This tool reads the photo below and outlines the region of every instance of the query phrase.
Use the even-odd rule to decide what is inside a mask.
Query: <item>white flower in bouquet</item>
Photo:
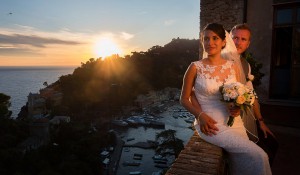
[[[255,93],[254,96],[250,95],[246,97],[246,101],[251,105],[253,105],[256,97]]]
[[[239,96],[241,96],[246,93],[247,89],[243,87],[239,87],[237,90]]]

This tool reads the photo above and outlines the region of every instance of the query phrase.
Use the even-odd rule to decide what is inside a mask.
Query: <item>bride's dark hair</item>
[[[204,28],[202,32],[206,30],[210,30],[217,34],[222,40],[225,40],[226,36],[226,34],[224,28],[221,24],[215,23],[211,23],[207,24]],[[203,37],[203,34],[202,35]]]

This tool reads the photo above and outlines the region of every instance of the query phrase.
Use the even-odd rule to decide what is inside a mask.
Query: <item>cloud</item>
[[[1,41],[0,43],[0,57],[5,55],[6,56],[40,56],[42,55],[40,51],[41,49],[37,47],[33,47],[28,45],[18,44],[1,44]]]
[[[126,32],[121,32],[121,38],[127,40],[128,40],[134,37],[134,35],[132,34],[130,34]]]
[[[15,24],[16,27],[20,29],[20,30],[24,32],[25,31],[33,31],[36,29],[34,27],[28,26],[23,25]]]
[[[33,27],[20,25],[16,25],[17,28],[12,29],[6,28],[0,28],[0,56],[6,55],[7,56],[34,56],[49,55],[53,50],[53,48],[69,50],[70,46],[75,46],[84,45],[83,41],[86,42],[83,38],[87,38],[86,35],[79,33],[74,33],[70,32],[68,28],[64,28],[59,31],[53,32],[47,32],[39,30]],[[59,52],[53,52],[58,53]]]
[[[168,20],[164,21],[164,25],[167,26],[169,26],[175,23],[176,21],[172,19],[170,20]]]
[[[16,48],[12,45],[0,45],[0,49],[11,49]]]
[[[25,56],[36,56],[41,55],[40,53],[35,50],[33,50],[29,48],[21,48],[13,47],[9,47],[1,46],[0,44],[0,50],[1,54],[0,56],[16,56],[20,55]]]
[[[127,42],[136,36],[127,32],[121,31],[117,32],[105,31],[82,31],[80,32],[71,30],[68,28],[62,28],[56,31],[48,31],[37,29],[33,27],[28,26],[16,25],[16,28],[8,28],[0,27],[0,62],[3,57],[1,56],[7,56],[18,57],[23,58],[24,56],[56,58],[62,58],[89,57],[93,57],[94,54],[92,50],[99,40],[103,38],[108,38],[114,42],[115,44],[119,46],[121,50],[125,50]]]
[[[80,44],[79,42],[73,41],[63,40],[55,38],[47,38],[39,36],[32,35],[28,35],[16,34],[10,35],[0,34],[0,44],[22,45],[29,45],[31,46],[43,48],[44,47],[47,45],[52,44],[56,44],[69,45]]]

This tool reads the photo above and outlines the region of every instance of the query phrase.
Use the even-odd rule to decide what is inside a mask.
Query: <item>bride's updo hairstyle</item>
[[[203,43],[204,35],[203,37],[203,32],[207,30],[213,31],[215,33],[223,40],[227,39],[226,38],[226,35],[225,30],[221,24],[215,23],[210,23],[206,25],[202,31],[201,36],[201,40]],[[222,50],[224,47],[226,46],[222,47]]]

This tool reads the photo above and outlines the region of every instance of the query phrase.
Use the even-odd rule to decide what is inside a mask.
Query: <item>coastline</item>
[[[74,71],[75,67],[71,66],[13,66],[0,66],[0,82],[6,82],[0,84],[0,92],[10,96],[11,105],[9,109],[13,112],[11,118],[17,118],[19,113],[21,109],[27,103],[29,93],[38,93],[40,89],[46,87],[42,84],[45,82],[51,84],[59,80],[59,76],[70,74]]]

